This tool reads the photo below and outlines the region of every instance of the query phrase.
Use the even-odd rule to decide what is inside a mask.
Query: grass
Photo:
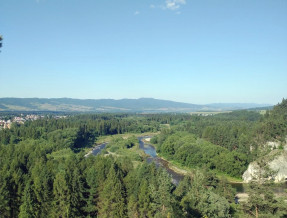
[[[156,133],[144,133],[138,134],[129,133],[125,134],[119,134],[111,136],[104,136],[99,138],[96,142],[96,144],[100,144],[105,142],[109,143],[106,147],[105,149],[108,154],[118,157],[124,157],[136,162],[141,161],[147,156],[144,151],[139,148],[139,144],[138,140],[137,142],[133,147],[129,148],[128,149],[125,145],[125,141],[135,137],[137,137],[154,134]],[[138,162],[137,164],[134,165],[138,165]]]
[[[134,161],[138,162],[138,160],[137,160],[139,156],[142,158],[148,157],[147,156],[137,145],[129,149],[121,148],[120,148],[114,152],[117,156],[122,156],[120,157],[126,156],[127,158],[131,158]],[[137,137],[146,136],[151,136],[159,134],[159,133],[150,132],[146,132],[144,133],[131,133],[112,135],[106,136],[102,136],[97,139],[96,144],[100,144],[106,142],[111,143],[115,138],[119,137],[123,137],[121,138],[126,139],[133,136]],[[173,160],[169,160],[169,159],[159,154],[158,155],[158,156],[167,161],[169,165],[169,168],[180,174],[186,175],[187,174],[191,174],[194,169],[198,169],[198,167],[194,168],[189,168],[191,167],[184,166],[178,162]],[[233,183],[241,183],[244,181],[240,178],[233,177],[225,173],[213,170],[212,172],[213,172],[221,179],[225,178],[228,182]],[[107,148],[108,153],[111,147],[107,147]]]
[[[179,163],[173,160],[169,160],[165,157],[161,155],[157,154],[158,156],[159,157],[168,162],[168,167],[177,173],[185,175],[192,173],[192,170],[194,170],[190,168],[182,165]]]
[[[59,159],[68,158],[70,156],[74,154],[74,153],[71,149],[67,148],[65,149],[64,149],[53,152],[52,153],[47,155],[48,157],[52,157],[54,159]]]
[[[223,172],[218,171],[214,170],[211,172],[214,172],[219,179],[226,179],[228,182],[233,183],[243,183],[243,179],[241,178],[231,176]]]
[[[223,172],[218,171],[214,170],[211,170],[211,172],[215,173],[218,178],[221,179],[225,179],[230,183],[243,183],[243,180],[240,178],[231,176]],[[181,171],[186,171],[186,174],[191,173],[192,173],[192,170],[197,169],[198,169],[198,167],[194,168],[190,168],[190,167],[183,166],[179,163],[175,161],[171,160],[173,161],[167,161],[172,165],[176,168],[177,168]],[[172,168],[173,169],[171,165],[170,168]]]
[[[218,114],[227,113],[233,112],[231,111],[200,111],[196,112],[190,112],[191,115],[206,115],[210,114],[214,115]]]
[[[156,133],[152,132],[146,132],[144,133],[130,133],[120,134],[104,136],[100,136],[96,141],[95,143],[96,145],[101,144],[105,142],[110,142],[117,137],[123,137],[121,138],[126,139],[133,136],[137,137],[146,136],[153,136],[159,134],[159,132]]]
[[[267,110],[261,110],[258,112],[262,115],[265,115]]]
[[[123,158],[126,160],[130,160],[132,163],[133,164],[133,168],[135,168],[141,164],[142,164],[144,159],[147,155],[145,154],[143,150],[139,149],[139,145],[138,144],[130,148],[123,147],[120,145],[115,144],[115,145],[107,146],[106,149],[107,154],[104,155],[111,155],[117,158]],[[117,148],[114,152],[111,152],[111,151],[114,146],[118,147]]]
[[[115,146],[107,146],[104,150],[108,152],[109,153],[105,155],[112,155],[120,157],[126,156],[127,158],[131,158],[131,160],[135,160],[135,161],[139,160],[139,157],[142,158],[148,157],[147,156],[141,149],[140,150],[138,145],[134,146],[135,147],[128,149],[118,147],[120,146],[113,145]],[[159,132],[153,133],[155,132],[146,132],[144,133],[129,133],[112,135],[102,136],[98,137],[94,144],[91,148],[85,148],[84,151],[85,154],[91,152],[94,147],[103,143],[110,143],[115,140],[115,139],[120,137],[123,139],[127,139],[131,137],[151,136],[159,134]],[[117,151],[112,151],[110,150],[111,148],[116,150]],[[117,147],[119,148],[114,148]]]
[[[169,168],[170,168],[176,172],[184,175],[191,174],[193,170],[198,169],[198,167],[192,168],[185,166],[184,166],[178,162],[174,160],[167,160],[169,159],[163,156],[158,154],[158,156],[165,160],[169,163]],[[211,170],[211,172],[215,173],[218,178],[221,179],[225,179],[230,183],[243,183],[243,180],[240,178],[231,176],[223,172],[218,171],[214,170]]]

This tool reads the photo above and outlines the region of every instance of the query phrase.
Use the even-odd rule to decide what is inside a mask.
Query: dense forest
[[[258,216],[258,212],[263,217],[287,217],[286,203],[282,200],[275,197],[266,185],[251,184],[248,202],[238,205],[234,203],[235,192],[225,179],[219,179],[215,173],[221,172],[234,177],[240,177],[247,167],[249,163],[265,152],[262,145],[269,140],[285,141],[287,129],[287,100],[283,99],[282,103],[277,105],[263,116],[255,111],[237,111],[207,117],[185,114],[91,114],[73,115],[60,119],[55,119],[49,116],[35,121],[28,121],[21,125],[15,124],[9,129],[0,129],[0,217],[232,217]],[[177,186],[172,183],[170,176],[166,171],[152,163],[148,164],[145,160],[145,156],[138,152],[138,141],[135,135],[140,133],[155,134],[152,141],[160,155],[183,166],[190,168],[192,173],[188,174]],[[127,134],[127,138],[119,137],[114,139],[111,143],[109,148],[112,153],[104,152],[100,155],[84,157],[88,149],[92,147],[99,138],[106,136],[120,134]],[[130,153],[137,152],[136,156]]]
[[[282,103],[275,106],[273,110],[267,111],[264,116],[254,111],[236,111],[229,113],[219,114],[215,116],[201,117],[192,115],[190,119],[180,123],[173,128],[161,131],[161,134],[153,138],[152,142],[157,145],[157,151],[163,156],[171,160],[175,160],[182,165],[191,167],[198,166],[200,167],[205,166],[210,169],[220,171],[236,177],[241,177],[250,162],[270,151],[262,146],[268,141],[279,141],[284,142],[286,137],[287,123],[287,100],[283,99]]]

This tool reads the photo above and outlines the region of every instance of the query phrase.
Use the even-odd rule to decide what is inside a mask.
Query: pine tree
[[[173,213],[173,209],[174,203],[175,200],[173,195],[170,193],[172,193],[173,185],[171,181],[170,175],[164,170],[159,168],[158,173],[156,179],[157,177],[157,184],[151,183],[150,186],[151,190],[150,190],[152,202],[152,207],[155,212],[155,216],[157,216],[166,217],[169,213]]]
[[[128,202],[128,206],[127,204],[128,210],[128,217],[131,217],[136,218],[140,217],[139,208],[139,203],[137,197],[133,194],[132,193],[129,197]]]
[[[103,191],[100,193],[100,197],[99,202],[102,203],[98,206],[100,207],[99,212],[99,216],[108,218],[111,217],[126,217],[126,208],[125,189],[121,179],[122,179],[121,176],[120,171],[117,165],[118,164],[113,164],[110,169]]]
[[[140,217],[152,217],[151,212],[151,204],[150,206],[151,201],[150,196],[148,184],[146,180],[143,180],[140,186],[140,190],[138,198],[139,199],[138,204],[139,205]]]
[[[70,217],[71,213],[70,199],[71,197],[69,191],[68,185],[66,179],[66,174],[64,171],[60,171],[56,176],[56,177],[53,184],[54,203],[54,207],[53,216],[57,217],[61,217],[66,218]]]
[[[22,201],[23,202],[21,206],[20,205],[20,210],[19,217],[22,218],[38,217],[37,214],[38,211],[37,204],[36,196],[34,192],[32,187],[33,185],[32,180],[28,181],[24,190]]]
[[[96,216],[98,208],[97,206],[98,202],[98,193],[97,186],[98,188],[97,179],[97,172],[94,166],[93,166],[88,170],[86,178],[88,187],[89,187],[88,194],[89,196],[87,200],[87,205],[85,209],[85,211],[90,215],[88,216],[94,217]]]
[[[2,171],[0,171],[0,207],[0,217],[9,217],[11,214],[12,207],[11,209],[10,204],[11,199],[10,197],[9,182],[9,178],[7,177],[7,173],[5,173]]]
[[[47,166],[43,159],[40,161],[36,162],[35,166],[32,171],[32,174],[31,179],[33,180],[33,184],[32,188],[35,194],[37,202],[35,206],[35,209],[37,217],[41,217],[45,216],[49,213],[51,208],[52,194],[52,181],[50,173],[47,168]]]
[[[250,214],[256,217],[260,217],[261,215],[265,215],[270,217],[273,216],[283,217],[287,216],[287,204],[281,199],[276,199],[270,185],[266,184],[251,183],[249,189],[248,193],[249,195],[248,202],[243,205],[244,209],[247,214]]]
[[[72,172],[71,176],[69,179],[69,185],[68,183],[69,188],[70,198],[71,212],[71,216],[79,217],[79,216],[83,215],[83,210],[85,206],[85,202],[83,194],[85,190],[83,184],[82,178],[77,167]]]

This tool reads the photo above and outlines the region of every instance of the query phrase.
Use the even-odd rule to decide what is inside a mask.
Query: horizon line
[[[278,104],[279,102],[274,104],[272,103],[264,103],[246,102],[220,102],[202,103],[192,103],[181,101],[166,99],[162,99],[150,97],[129,98],[117,98],[119,99],[113,98],[82,98],[64,97],[0,97],[0,99],[10,98],[17,99],[65,99],[84,100],[113,100],[117,101],[124,100],[131,100],[148,99],[161,100],[166,101],[170,101],[178,103],[193,104],[200,105],[219,104],[254,104],[263,105],[261,104],[269,105],[269,106]],[[283,97],[282,99],[284,99]]]

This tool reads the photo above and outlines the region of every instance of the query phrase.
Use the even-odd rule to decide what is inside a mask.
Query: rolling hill
[[[207,111],[222,111],[255,108],[270,106],[266,104],[252,104],[232,103],[200,105],[194,104],[184,103],[166,100],[162,100],[150,98],[128,99],[122,99],[118,100],[110,99],[83,99],[61,98],[0,98],[0,111],[54,111],[77,112],[184,112]]]

